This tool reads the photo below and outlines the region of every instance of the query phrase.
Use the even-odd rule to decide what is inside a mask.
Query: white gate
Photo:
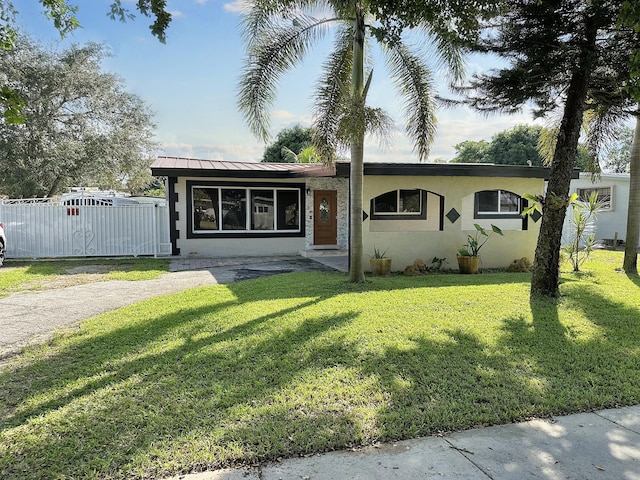
[[[171,255],[171,250],[169,231],[168,207],[154,204],[118,205],[62,205],[58,203],[4,203],[0,201],[0,223],[4,224],[7,241],[7,258],[71,257],[86,256],[106,256]]]

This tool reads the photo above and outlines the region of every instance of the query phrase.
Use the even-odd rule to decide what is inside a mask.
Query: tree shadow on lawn
[[[380,358],[373,358],[363,364],[364,371],[379,378],[381,390],[389,395],[388,404],[379,410],[377,420],[379,439],[385,441],[409,438],[439,432],[520,421],[531,418],[599,409],[640,403],[640,357],[636,346],[640,343],[640,311],[609,300],[595,291],[584,292],[585,302],[580,304],[592,325],[585,327],[559,315],[557,299],[533,298],[530,303],[531,315],[491,319],[502,324],[502,333],[493,346],[462,328],[447,331],[449,339],[443,342],[435,342],[424,337],[415,339],[415,347],[410,349],[388,349]]]
[[[321,303],[340,294],[453,284],[460,278],[469,287],[495,283],[488,275],[460,276],[415,282],[408,278],[353,286],[345,282],[343,276],[294,274],[274,282],[275,277],[190,291],[191,306],[145,316],[145,302],[91,320],[94,324],[130,317],[126,326],[107,328],[98,334],[83,331],[58,339],[33,360],[26,358],[0,375],[0,478],[20,478],[26,472],[39,472],[43,478],[88,476],[95,473],[106,478],[162,475],[222,467],[231,464],[334,449],[349,445],[432,433],[440,429],[466,428],[479,423],[499,423],[530,415],[542,393],[517,375],[508,351],[487,352],[484,344],[463,329],[451,330],[447,342],[416,338],[412,349],[387,348],[381,353],[364,353],[348,339],[334,333],[361,315],[351,304],[339,315],[323,312]],[[235,324],[226,318],[231,308],[243,311]],[[164,306],[185,295],[166,296]]]
[[[636,273],[637,274],[633,274],[627,273],[626,275],[630,281],[636,285],[636,286],[640,287],[640,275]]]
[[[318,303],[321,297],[294,298],[285,306],[264,304],[259,313],[249,312],[235,325],[226,324],[222,317],[229,308],[243,308],[243,300],[234,298],[178,310],[94,335],[78,333],[54,342],[52,348],[44,347],[43,356],[31,361],[25,359],[13,368],[0,372],[0,478],[21,478],[27,471],[45,478],[90,476],[95,471],[106,477],[166,474],[168,469],[179,473],[184,466],[172,459],[193,448],[201,457],[195,459],[190,452],[184,462],[192,469],[203,463],[210,467],[233,461],[239,454],[233,451],[234,441],[216,453],[216,447],[203,448],[198,437],[184,445],[176,445],[175,438],[191,438],[193,432],[207,432],[204,437],[211,447],[212,438],[223,434],[229,426],[247,418],[242,412],[290,383],[305,370],[317,368],[316,359],[306,356],[307,344],[324,331],[337,328],[353,319],[357,314],[347,311],[338,316],[318,314],[280,327],[272,321]],[[138,315],[138,305],[99,317],[95,321],[119,315]],[[147,457],[167,456],[163,462],[150,462]],[[201,289],[193,293],[207,294],[213,289]],[[308,293],[303,286],[297,293]],[[257,295],[265,301],[268,295]]]

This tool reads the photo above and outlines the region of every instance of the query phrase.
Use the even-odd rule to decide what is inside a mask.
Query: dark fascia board
[[[463,164],[457,163],[435,164],[405,163],[364,163],[364,175],[369,176],[465,176],[488,177],[525,178],[539,178],[549,180],[550,168],[539,167],[485,164]],[[272,179],[303,178],[307,176],[302,173],[287,171],[256,171],[202,170],[163,168],[152,168],[152,176],[183,177],[203,177]],[[349,177],[350,162],[336,162],[336,177]],[[579,178],[580,169],[573,169],[572,179]]]
[[[292,178],[303,178],[306,176],[297,172],[285,171],[241,171],[235,170],[231,171],[225,170],[202,170],[161,168],[152,168],[152,176],[159,176],[188,177],[206,177],[229,178],[254,178],[258,179],[273,178],[281,179]]]
[[[464,176],[487,177],[526,178],[539,178],[548,180],[551,169],[544,167],[537,167],[506,165],[482,164],[463,164],[457,163],[435,164],[401,163],[364,163],[364,175],[369,176]],[[337,162],[336,167],[336,176],[349,177],[350,164],[346,162]],[[580,169],[574,169],[572,173],[572,179],[579,178]]]

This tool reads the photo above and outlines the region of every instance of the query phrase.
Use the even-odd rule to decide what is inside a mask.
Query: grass
[[[560,300],[529,299],[529,274],[497,273],[468,276],[449,274],[415,277],[375,278],[363,285],[349,285],[342,274],[293,273],[232,284],[202,288],[158,298],[87,320],[79,331],[62,332],[50,345],[28,350],[0,373],[0,477],[4,479],[36,478],[148,478],[258,462],[354,446],[551,415],[640,403],[640,281],[615,270],[623,260],[620,252],[597,252],[581,274],[564,273]]]
[[[165,259],[137,258],[125,258],[127,259],[67,260],[27,262],[8,261],[0,271],[0,297],[6,296],[12,293],[29,290],[36,290],[48,288],[58,288],[72,285],[99,281],[116,280],[146,280],[156,278],[169,270],[169,260]]]

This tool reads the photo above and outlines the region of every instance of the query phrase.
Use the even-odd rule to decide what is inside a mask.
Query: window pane
[[[578,190],[579,200],[586,202],[588,202],[590,195],[595,191],[598,195],[598,199],[602,204],[602,208],[607,209],[611,208],[611,187],[603,187],[601,188],[586,188]]]
[[[400,204],[399,213],[421,213],[421,196],[419,190],[400,190]]]
[[[193,227],[194,231],[209,230],[219,230],[218,217],[218,188],[212,188],[194,187],[192,196],[193,206]]]
[[[251,190],[252,219],[251,230],[274,230],[274,192],[271,190]]]
[[[520,212],[519,205],[519,196],[509,192],[502,191],[500,194],[500,213],[511,212]]]
[[[498,191],[482,191],[477,193],[478,205],[478,212],[498,212]]]
[[[221,189],[222,217],[222,226],[223,230],[246,230],[246,191],[243,189]]]
[[[395,190],[381,195],[375,198],[374,203],[374,213],[394,212],[398,212],[398,206],[397,191]]]
[[[277,218],[278,230],[300,230],[299,199],[299,191],[292,191],[282,190],[277,192],[277,205],[278,211]]]

